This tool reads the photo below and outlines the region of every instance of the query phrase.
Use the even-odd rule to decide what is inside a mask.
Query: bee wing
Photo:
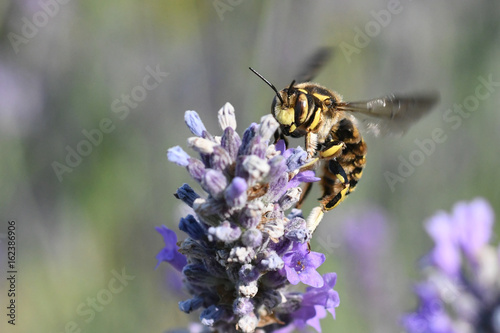
[[[352,114],[364,126],[367,131],[377,135],[388,135],[386,134],[400,135],[404,134],[412,124],[430,112],[437,103],[440,96],[436,93],[423,94],[406,96],[399,96],[393,94],[367,101],[357,102],[343,102],[336,106],[338,109]]]
[[[312,56],[308,58],[306,62],[301,66],[304,70],[295,77],[295,81],[298,83],[308,82],[314,79],[327,62],[329,61],[331,57],[333,52],[333,48],[329,47],[324,47],[317,50]]]

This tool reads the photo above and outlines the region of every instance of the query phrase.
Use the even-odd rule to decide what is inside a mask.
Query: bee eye
[[[305,110],[307,113],[308,105],[308,100],[306,95],[304,94],[299,94],[296,100],[295,110],[298,111],[300,111]]]
[[[295,120],[296,124],[300,125],[301,124],[306,120],[308,112],[308,108],[309,108],[307,95],[303,94],[299,94],[297,97],[294,109],[295,115]]]

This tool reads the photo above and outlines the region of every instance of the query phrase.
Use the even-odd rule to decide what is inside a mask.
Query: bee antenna
[[[293,85],[295,84],[296,80],[293,80],[290,85],[288,89],[288,95],[290,96],[293,92]]]
[[[271,83],[255,70],[253,68],[249,67],[250,70],[260,78],[269,86],[271,87],[276,94],[276,95],[282,104],[284,104],[284,102],[279,93],[273,84]]]

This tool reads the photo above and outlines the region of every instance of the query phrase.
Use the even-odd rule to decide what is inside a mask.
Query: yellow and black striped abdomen
[[[354,190],[362,175],[364,164],[365,166],[366,145],[354,123],[349,118],[344,118],[331,129],[331,136],[334,141],[344,143],[343,148],[336,158],[330,160],[325,163],[323,173],[321,184],[323,188],[323,195],[321,199],[321,204],[324,211],[330,210],[337,206],[348,194]]]

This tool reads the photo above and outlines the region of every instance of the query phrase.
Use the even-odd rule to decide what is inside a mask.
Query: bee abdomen
[[[321,204],[323,211],[331,210],[344,200],[347,195],[354,190],[362,175],[366,161],[365,157],[366,153],[366,145],[355,125],[349,119],[344,118],[335,126],[331,129],[331,137],[337,142],[343,142],[345,145],[340,155],[326,163],[324,168],[323,179],[321,183],[323,190],[323,195],[321,199]]]
[[[347,144],[343,154],[337,158],[337,160],[344,170],[347,175],[348,181],[350,185],[349,192],[352,192],[360,179],[366,162],[365,156],[366,154],[366,144],[362,138],[358,143],[354,144]]]

